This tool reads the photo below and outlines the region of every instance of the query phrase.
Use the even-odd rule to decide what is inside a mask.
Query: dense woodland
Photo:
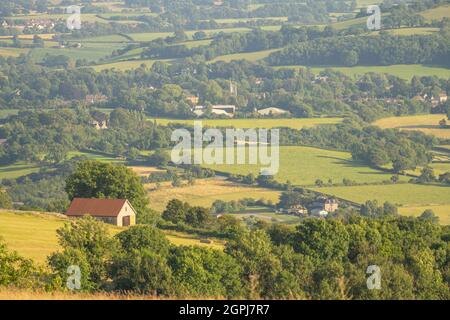
[[[238,108],[238,116],[247,117],[253,114],[254,110],[275,106],[288,110],[295,116],[302,117],[341,115],[356,114],[368,121],[375,120],[370,118],[391,114],[396,115],[422,113],[431,111],[431,104],[412,99],[418,95],[437,96],[441,93],[450,91],[448,80],[431,77],[414,78],[409,82],[392,76],[380,74],[367,74],[357,79],[352,79],[342,74],[326,70],[321,77],[314,76],[308,69],[296,70],[277,70],[262,64],[251,63],[246,61],[220,62],[209,64],[188,59],[172,64],[157,62],[150,69],[140,68],[130,72],[105,71],[98,73],[88,68],[84,68],[55,71],[35,64],[25,58],[0,60],[2,68],[0,82],[0,103],[5,109],[56,108],[85,105],[87,95],[100,94],[105,95],[108,101],[96,102],[97,107],[120,108],[145,112],[149,116],[169,116],[175,118],[195,118],[185,97],[190,94],[198,95],[201,104],[235,104]],[[238,89],[238,97],[229,91],[230,81],[234,82]]]
[[[149,225],[135,226],[111,238],[104,225],[89,218],[73,222],[58,231],[59,242],[63,250],[50,256],[48,261],[51,271],[40,271],[29,261],[7,251],[4,245],[0,246],[1,267],[0,285],[12,285],[25,288],[36,287],[52,290],[61,288],[69,265],[78,264],[82,271],[83,291],[91,292],[98,290],[106,291],[125,290],[162,296],[291,299],[449,299],[448,227],[442,227],[426,219],[401,218],[392,216],[375,219],[354,216],[343,220],[307,219],[294,228],[281,225],[256,225],[251,229],[245,229],[229,217],[217,222],[230,233],[230,239],[223,252],[199,247],[176,247],[170,244],[161,231]],[[366,267],[374,263],[383,269],[383,290],[366,290]]]

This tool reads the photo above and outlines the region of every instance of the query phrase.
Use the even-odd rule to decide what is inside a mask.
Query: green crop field
[[[417,206],[436,205],[443,205],[450,204],[450,186],[432,185],[408,184],[398,184],[394,185],[375,185],[361,186],[313,188],[315,190],[347,199],[360,203],[363,203],[368,200],[377,200],[382,202],[387,201],[401,205]]]
[[[393,75],[406,80],[410,80],[415,76],[423,77],[424,76],[435,76],[446,79],[450,77],[450,69],[442,67],[436,67],[420,65],[393,65],[389,66],[367,66],[345,67],[335,67],[331,66],[315,67],[310,67],[311,71],[317,74],[327,69],[338,71],[343,73],[348,76],[353,77],[363,75],[363,74],[372,72],[377,73],[384,73]],[[275,68],[293,68],[298,69],[307,68],[304,66],[281,66]]]
[[[228,214],[238,219],[243,219],[253,217],[257,219],[262,220],[268,222],[276,223],[295,224],[299,223],[301,221],[300,217],[291,215],[282,214],[278,214],[273,211],[265,207],[251,207],[241,212],[233,213]]]
[[[18,15],[16,15],[12,17],[7,17],[7,19],[14,20],[29,20],[33,19],[44,20],[64,20],[71,16],[69,15],[71,14],[53,14],[42,13],[38,14]],[[109,21],[107,21],[98,17],[97,18],[97,14],[88,13],[84,13],[83,12],[81,20],[86,22],[93,23],[97,22],[104,23],[109,23]]]
[[[374,124],[384,129],[387,128],[398,128],[404,130],[414,130],[423,132],[427,134],[433,135],[440,138],[449,139],[450,137],[450,129],[440,128],[439,121],[447,118],[446,115],[440,114],[428,114],[426,115],[421,115],[398,117],[391,117],[378,120]]]
[[[423,211],[429,208],[435,208],[440,215],[442,222],[449,222],[450,209],[450,186],[409,184],[398,184],[396,185],[377,185],[361,186],[341,187],[319,188],[312,188],[315,190],[359,203],[363,203],[369,200],[377,200],[381,203],[387,201],[404,207],[400,212],[409,216],[407,208],[412,207],[410,215],[418,214],[418,211]]]
[[[89,159],[90,160],[95,160],[104,162],[117,163],[124,163],[124,160],[122,159],[117,158],[97,153],[91,152],[72,151],[68,153],[68,158],[70,159],[71,158],[83,156]]]
[[[0,166],[0,179],[13,179],[33,173],[39,171],[39,166],[34,164],[18,163],[4,166]]]
[[[19,109],[0,109],[0,119],[4,119],[12,115],[17,115],[19,113]]]
[[[218,61],[229,62],[235,60],[246,60],[254,62],[260,60],[261,60],[269,56],[270,54],[280,50],[281,49],[270,49],[272,50],[267,50],[251,52],[233,54],[225,55],[217,57],[210,62],[213,63]]]
[[[348,28],[354,26],[361,26],[366,24],[367,19],[366,17],[363,17],[359,18],[351,19],[334,23],[332,25],[335,29],[340,30]]]
[[[428,10],[425,11],[421,14],[426,20],[431,21],[435,20],[440,21],[445,17],[450,18],[450,5],[443,5],[445,6],[441,6]]]
[[[144,65],[148,68],[152,66],[156,61],[162,61],[169,62],[173,60],[157,60],[145,59],[143,60],[129,60],[110,63],[96,65],[91,67],[96,71],[100,72],[99,71],[111,69],[115,69],[119,71],[123,71],[136,69]]]
[[[67,220],[64,216],[51,214],[17,212],[1,210],[0,213],[0,237],[5,241],[9,248],[16,251],[24,257],[29,258],[42,265],[46,263],[47,256],[59,249],[56,234],[56,230],[61,227]],[[213,248],[219,249],[223,248],[223,242],[219,240],[213,239],[211,243],[202,243],[201,238],[195,235],[186,234],[179,232],[166,231],[167,237],[174,245],[190,245],[207,246]],[[111,236],[125,229],[113,226],[108,226]]]
[[[277,127],[286,127],[298,129],[314,127],[318,125],[335,124],[339,123],[344,119],[340,118],[299,118],[277,119],[270,119],[263,118],[259,119],[203,119],[197,121],[201,121],[203,126],[214,127],[223,127],[246,128],[265,128],[269,129]],[[149,118],[148,121],[155,121],[159,124],[164,125],[171,123],[184,124],[193,126],[195,120],[177,120],[175,119]]]
[[[420,28],[421,27],[417,28],[403,28],[397,29],[387,30],[388,33],[395,35],[405,36],[412,35],[430,35],[439,31],[439,28],[426,27]],[[371,33],[371,35],[374,34],[374,35],[379,33],[377,32],[378,33],[373,32],[375,33]]]
[[[154,40],[160,38],[164,38],[175,35],[173,32],[149,32],[145,33],[130,33],[126,35],[130,37],[135,41],[140,42],[145,42]],[[212,36],[221,32],[228,33],[236,32],[237,33],[244,32],[248,32],[252,30],[249,28],[224,28],[220,29],[209,29],[205,30],[187,31],[185,32],[187,36],[191,39],[194,34],[199,31],[204,31],[208,36]]]
[[[264,17],[262,18],[233,18],[215,19],[215,23],[216,22],[220,24],[229,24],[227,23],[233,24],[243,22],[252,22],[260,20],[273,20],[282,22],[286,22],[288,21],[288,17]]]
[[[121,42],[130,42],[130,40],[122,35],[117,34],[113,34],[111,35],[99,36],[95,37],[85,38],[81,41],[86,42],[91,42],[95,43],[104,42],[108,43]]]
[[[80,48],[38,48],[30,50],[31,57],[36,61],[41,61],[47,54],[54,55],[64,55],[75,60],[81,59],[85,59],[89,61],[95,61],[101,58],[108,56],[115,50],[121,48],[124,44],[113,43],[106,45],[103,43],[95,43],[91,42],[85,43],[81,41],[82,47]]]
[[[284,182],[289,181],[295,185],[300,185],[307,186],[314,185],[316,180],[320,179],[326,183],[331,179],[333,183],[342,183],[344,178],[360,183],[372,183],[385,181],[390,179],[392,174],[370,168],[362,163],[353,160],[350,153],[307,147],[284,146],[280,148],[280,158],[279,171],[275,178],[280,182]],[[205,167],[211,168],[219,171],[243,175],[251,173],[258,175],[261,168],[265,168],[268,166],[252,165],[230,165],[224,164],[222,165],[205,165]],[[406,178],[401,179],[406,181]]]

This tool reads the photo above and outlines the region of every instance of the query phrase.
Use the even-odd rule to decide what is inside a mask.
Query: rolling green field
[[[372,183],[385,181],[390,179],[392,174],[370,168],[363,164],[353,160],[350,153],[305,147],[284,146],[280,148],[280,159],[279,172],[275,177],[277,181],[282,182],[289,180],[292,184],[306,186],[314,185],[317,179],[322,179],[326,184],[330,178],[333,183],[341,183],[344,178],[361,183]],[[261,167],[258,165],[205,165],[205,167],[228,173],[245,175],[251,173],[258,175]]]
[[[49,255],[59,250],[56,234],[56,230],[64,225],[67,220],[64,216],[51,214],[17,212],[1,210],[0,213],[0,237],[5,241],[9,248],[16,251],[24,257],[32,259],[39,264],[44,265],[48,256]],[[210,244],[200,242],[201,238],[195,235],[185,234],[180,232],[166,231],[165,232],[169,241],[176,245],[191,245],[206,246],[217,249],[223,249],[223,242],[215,239]],[[108,225],[111,236],[125,229]]]
[[[402,206],[400,212],[405,215],[418,215],[427,209],[433,209],[440,217],[441,223],[450,224],[450,186],[430,185],[406,184],[399,184],[397,185],[377,185],[363,186],[341,187],[319,188],[312,188],[315,190],[359,203],[363,203],[369,200],[378,200],[381,204],[387,201]]]
[[[312,72],[318,74],[324,70],[329,69],[341,72],[351,77],[362,75],[370,72],[390,74],[406,80],[410,80],[415,76],[435,76],[446,79],[450,77],[450,69],[445,68],[420,65],[392,65],[390,66],[366,66],[344,67],[335,67],[331,66],[317,67],[310,67]],[[298,69],[307,68],[304,66],[281,66],[275,68],[293,68]]]
[[[172,60],[159,60],[145,59],[143,60],[129,60],[110,63],[95,65],[96,66],[91,66],[95,71],[99,72],[104,70],[115,69],[118,71],[124,71],[136,69],[144,65],[148,68],[149,68],[157,61],[162,61],[169,62]]]
[[[439,121],[447,118],[446,115],[440,114],[428,114],[426,115],[419,115],[399,117],[391,117],[378,120],[374,124],[384,129],[389,128],[398,128],[404,130],[414,130],[423,132],[427,134],[433,135],[439,138],[448,139],[450,138],[450,129],[440,128]]]
[[[145,33],[130,33],[126,35],[130,37],[135,41],[138,42],[145,42],[154,40],[160,38],[164,38],[175,35],[173,32],[149,32]],[[209,29],[202,30],[188,31],[185,32],[187,36],[191,39],[194,34],[199,31],[204,31],[207,35],[209,37],[221,32],[227,33],[238,32],[248,32],[252,30],[249,28],[241,28],[237,27],[235,28]]]
[[[210,63],[212,63],[220,61],[226,62],[230,62],[234,60],[247,60],[253,62],[261,60],[269,56],[270,54],[280,50],[281,49],[270,49],[272,50],[267,50],[251,52],[243,53],[232,54],[220,56],[210,61]]]
[[[81,41],[82,47],[80,48],[36,48],[31,50],[30,53],[31,56],[34,61],[41,61],[47,54],[54,55],[64,55],[75,60],[81,59],[85,59],[89,61],[96,61],[109,55],[115,50],[120,48],[124,45],[122,44],[113,43],[106,45],[103,43],[85,43]]]
[[[0,166],[0,179],[13,179],[39,171],[39,166],[35,164],[17,163],[12,165]]]
[[[344,119],[340,118],[299,118],[277,119],[268,119],[263,118],[259,119],[203,119],[197,121],[201,121],[203,126],[214,127],[224,127],[247,128],[266,128],[268,129],[278,127],[286,127],[298,129],[314,127],[318,125],[333,124],[339,123]],[[159,124],[164,125],[171,123],[191,125],[192,127],[195,120],[181,120],[157,118],[155,119],[149,118],[148,121],[155,121]]]
[[[377,200],[381,202],[389,201],[390,202],[401,205],[413,206],[442,205],[450,204],[450,186],[430,185],[408,184],[398,184],[396,185],[375,185],[361,186],[318,188],[312,188],[313,190],[317,190],[324,193],[334,195],[359,203],[363,203],[368,200]]]
[[[118,163],[124,163],[124,160],[122,159],[97,153],[91,152],[72,151],[68,153],[68,158],[70,159],[71,158],[83,156],[89,159],[90,160],[95,160],[103,162]]]
[[[387,32],[393,35],[407,36],[410,35],[429,35],[439,31],[439,28],[426,27],[420,28],[421,27],[417,28],[403,28],[397,29],[387,30]],[[373,32],[375,33],[370,33],[373,34],[378,34],[378,32]]]
[[[251,207],[241,212],[234,213],[228,214],[238,219],[243,219],[253,217],[257,219],[262,220],[268,222],[275,223],[296,224],[301,221],[300,217],[291,215],[282,214],[278,214],[267,208],[263,207]]]

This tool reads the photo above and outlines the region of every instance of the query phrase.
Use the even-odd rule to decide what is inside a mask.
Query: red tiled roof
[[[66,213],[67,216],[79,216],[88,215],[102,217],[117,217],[124,205],[128,201],[125,199],[94,199],[78,198],[74,198],[69,208]]]

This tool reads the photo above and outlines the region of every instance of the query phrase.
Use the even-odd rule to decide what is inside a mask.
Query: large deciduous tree
[[[77,167],[73,173],[67,178],[65,191],[68,193],[70,199],[77,198],[107,198],[128,199],[138,213],[138,220],[140,214],[145,214],[149,209],[148,207],[149,203],[146,192],[138,176],[131,170],[122,165],[117,166],[112,164],[95,161],[82,161]]]

